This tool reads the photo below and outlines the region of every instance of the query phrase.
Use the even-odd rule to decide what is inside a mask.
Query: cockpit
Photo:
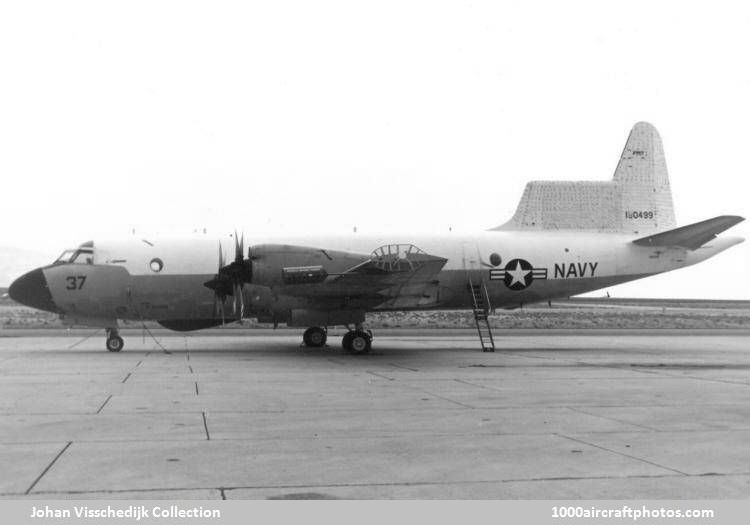
[[[89,241],[74,249],[67,249],[54,261],[53,265],[68,264],[94,264],[94,250],[93,241]]]

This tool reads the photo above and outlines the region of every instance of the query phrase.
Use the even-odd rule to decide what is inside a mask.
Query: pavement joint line
[[[401,365],[398,365],[394,363],[388,363],[388,365],[393,366],[393,367],[402,369],[407,370],[414,372],[418,372],[420,370],[418,369],[409,367]]]
[[[465,380],[453,378],[453,381],[456,382],[475,387],[490,390],[496,392],[500,392],[501,390],[496,388],[485,385],[477,384]]]
[[[224,414],[272,414],[306,412],[310,410],[303,407],[297,408],[292,407],[284,409],[260,409],[238,410],[226,410],[219,408],[212,408],[213,412]],[[563,409],[568,409],[572,405],[541,405],[537,406],[519,405],[505,405],[501,406],[488,406],[470,407],[479,410]],[[583,408],[632,408],[636,406],[642,408],[673,408],[685,406],[677,402],[670,404],[645,404],[577,405]],[[5,416],[32,416],[91,415],[91,412],[85,411],[59,412],[22,412],[6,412],[0,413],[0,417]],[[183,414],[193,412],[193,410],[145,410],[139,411],[117,410],[109,413],[116,414]],[[386,411],[393,412],[420,409],[416,406],[403,408],[397,407],[369,408],[368,411]],[[362,411],[358,408],[329,407],[320,410],[340,412]],[[696,407],[710,407],[725,408],[727,404],[717,403],[691,403]],[[749,428],[733,429],[740,431],[750,430]],[[425,392],[417,389],[412,385],[406,385],[415,390]]]
[[[338,441],[348,441],[364,439],[389,441],[407,436],[412,437],[454,437],[473,438],[506,437],[516,438],[526,436],[553,436],[557,434],[550,432],[475,432],[455,433],[441,432],[437,433],[431,432],[399,432],[395,431],[369,435],[360,435],[352,434],[342,437],[338,434],[320,435],[315,439],[326,439]],[[205,440],[201,438],[176,438],[167,436],[157,439],[143,439],[136,437],[125,439],[75,439],[78,444],[136,443],[140,444],[151,443],[187,443]],[[231,437],[214,437],[210,441],[229,442],[265,442],[269,441],[282,442],[309,441],[308,437],[249,436]],[[60,442],[59,441],[0,441],[0,445],[11,445],[46,444]],[[622,431],[586,431],[585,434],[600,435],[606,435],[611,434],[622,435]],[[649,432],[645,431],[628,431],[632,434],[645,434]]]
[[[55,463],[61,456],[71,445],[73,441],[68,441],[67,443],[41,473],[33,482],[25,492],[24,494],[28,495],[42,478],[51,468]]]
[[[207,424],[207,420],[205,411],[202,411],[202,416],[204,428],[206,435],[206,440],[211,440]]]
[[[551,481],[606,480],[619,479],[657,479],[695,477],[706,477],[702,474],[693,475],[661,474],[654,475],[612,476],[569,476],[525,478],[491,479],[444,481],[414,481],[392,482],[363,482],[357,483],[301,484],[259,485],[243,485],[222,487],[218,490],[226,492],[236,490],[280,489],[321,488],[372,487],[407,486],[435,486],[481,484],[538,482]],[[36,491],[34,495],[47,495],[64,494],[68,495],[83,494],[111,494],[133,492],[170,492],[200,490],[216,490],[216,487],[161,487],[114,489],[75,490],[65,491]],[[713,477],[730,477],[749,476],[750,472],[737,473],[714,474]],[[0,496],[15,496],[25,494],[9,492],[0,494]]]
[[[122,384],[126,383],[126,382],[129,378],[130,377],[132,372],[129,372],[121,382]]]
[[[388,380],[389,381],[395,381],[395,378],[392,378],[379,373],[368,370],[366,372],[371,375]]]
[[[420,392],[425,393],[455,404],[460,406],[466,408],[473,410],[477,408],[476,407],[457,401],[441,395],[440,394],[436,394],[430,391],[421,389],[414,389]]]
[[[583,410],[573,407],[567,407],[569,410],[580,413],[609,420],[620,423],[634,426],[642,428],[649,431],[656,432],[660,432],[660,430],[649,426],[631,422],[608,416],[587,412]]]
[[[650,373],[658,376],[682,379],[691,379],[700,381],[713,382],[725,384],[734,384],[746,386],[750,386],[750,382],[737,380],[731,380],[712,378],[706,378],[689,375],[680,374],[663,371],[651,370],[647,371],[643,370],[642,373]]]
[[[559,433],[554,433],[554,435],[576,442],[600,449],[608,452],[632,459],[646,463],[657,467],[675,472],[683,476],[690,476],[689,474],[673,468],[669,467],[632,455],[621,452],[599,445]]]
[[[101,413],[101,412],[106,405],[112,397],[112,395],[111,393],[97,410],[95,413],[97,414]]]

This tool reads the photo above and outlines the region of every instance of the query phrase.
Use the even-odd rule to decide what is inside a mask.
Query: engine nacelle
[[[273,244],[265,244],[251,247],[250,251],[252,260],[252,284],[270,287],[311,284],[323,282],[331,274],[340,274],[361,263],[370,259],[370,256],[338,251],[325,250],[313,247]]]

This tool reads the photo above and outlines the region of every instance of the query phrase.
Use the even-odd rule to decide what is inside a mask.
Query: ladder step
[[[485,290],[483,283],[475,284],[470,282],[468,288],[472,295],[473,313],[476,325],[479,341],[483,352],[495,352],[494,340],[488,318],[489,316],[489,309],[487,306],[486,288]]]

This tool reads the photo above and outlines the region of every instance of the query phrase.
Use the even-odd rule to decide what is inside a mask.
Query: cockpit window
[[[89,248],[80,248],[75,250],[66,250],[55,260],[54,264],[93,264],[93,251]]]
[[[89,250],[78,249],[69,262],[76,264],[93,264],[93,252]]]
[[[54,262],[54,264],[62,264],[69,263],[71,259],[75,254],[77,250],[65,250]]]

